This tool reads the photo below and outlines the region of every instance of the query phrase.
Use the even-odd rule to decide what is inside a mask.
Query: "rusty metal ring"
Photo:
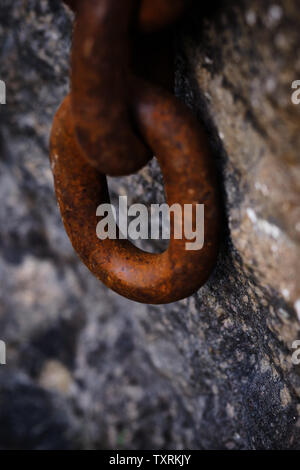
[[[56,193],[65,227],[75,250],[94,275],[112,289],[122,295],[138,302],[157,304],[173,302],[191,295],[207,280],[216,261],[220,221],[218,196],[212,159],[209,149],[206,135],[188,109],[169,94],[139,81],[133,85],[134,91],[132,96],[135,119],[139,126],[139,130],[156,154],[163,173],[168,204],[205,204],[204,246],[201,250],[189,251],[185,248],[186,239],[174,239],[172,230],[168,249],[162,254],[147,253],[137,248],[127,240],[98,240],[96,233],[96,208],[101,203],[109,202],[106,177],[88,164],[82,154],[75,139],[72,115],[69,96],[66,98],[55,117],[51,136],[51,161],[55,182]]]
[[[129,91],[130,35],[129,31],[136,5],[136,0],[86,0],[77,4],[77,16],[74,28],[72,54],[71,85],[72,109],[76,136],[85,156],[92,165],[104,173],[113,176],[130,174],[142,168],[152,156],[150,150],[137,131],[129,109],[131,97]],[[161,1],[155,17],[159,18],[164,24],[164,18],[173,18],[179,6],[185,2],[176,1],[171,10],[169,1]],[[150,6],[149,2],[144,2],[142,10],[142,17],[155,11],[155,5]]]
[[[86,0],[77,4],[77,17],[74,28],[72,54],[71,83],[71,90],[72,110],[76,137],[89,163],[104,173],[112,176],[130,174],[141,168],[151,157],[151,152],[133,130],[134,124],[129,111],[130,96],[129,91],[129,26],[133,12],[134,0]]]

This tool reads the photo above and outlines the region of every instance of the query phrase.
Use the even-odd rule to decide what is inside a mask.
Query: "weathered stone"
[[[53,192],[53,184],[47,156],[49,131],[55,110],[68,90],[68,69],[72,14],[57,0],[2,0],[0,8],[0,78],[7,83],[7,105],[1,105],[0,160],[0,262],[0,338],[7,342],[7,366],[0,366],[0,448],[52,448],[269,449],[299,448],[300,368],[292,363],[292,343],[299,335],[299,214],[298,182],[300,137],[299,128],[300,107],[291,103],[291,82],[300,78],[300,11],[296,0],[283,1],[233,0],[212,3],[208,12],[196,5],[176,36],[178,49],[176,92],[192,109],[209,132],[223,190],[224,212],[224,236],[218,264],[208,283],[191,298],[166,306],[145,306],[125,300],[102,286],[80,262],[70,246],[61,223]],[[128,194],[130,201],[150,203],[163,200],[163,186],[158,164],[154,160],[136,176],[110,180],[112,194]]]

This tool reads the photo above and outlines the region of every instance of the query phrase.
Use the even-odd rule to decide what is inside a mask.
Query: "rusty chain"
[[[207,280],[215,263],[218,250],[219,224],[220,219],[218,195],[214,168],[206,134],[186,107],[168,92],[132,75],[130,67],[130,28],[134,17],[138,17],[141,31],[157,30],[175,20],[182,11],[185,2],[180,0],[144,0],[138,12],[136,0],[67,0],[68,4],[76,11],[72,53],[71,94],[66,98],[55,116],[52,130],[50,159],[54,176],[56,193],[65,227],[73,246],[83,261],[96,277],[118,293],[135,301],[156,304],[173,302],[191,295]],[[205,242],[202,250],[190,251],[185,249],[186,239],[175,239],[172,227],[169,248],[163,254],[151,254],[137,248],[127,240],[98,240],[96,233],[96,210],[99,204],[109,202],[106,175],[125,175],[138,170],[150,159],[154,152],[157,156],[164,178],[168,204],[205,204],[204,234]]]

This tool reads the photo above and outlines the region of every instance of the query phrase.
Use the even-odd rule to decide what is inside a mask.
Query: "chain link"
[[[172,302],[189,296],[205,283],[213,268],[217,258],[220,221],[219,200],[215,172],[209,147],[208,138],[188,109],[168,92],[132,75],[129,64],[130,42],[130,25],[136,10],[136,2],[132,0],[86,0],[82,2],[70,2],[76,10],[76,17],[72,55],[71,94],[66,98],[55,116],[51,136],[51,149],[50,156],[57,198],[66,230],[77,253],[92,272],[109,287],[124,296],[136,301],[155,304]],[[186,250],[187,238],[175,239],[171,222],[171,236],[168,249],[163,254],[151,254],[138,249],[127,240],[98,240],[96,233],[96,210],[99,204],[110,202],[105,174],[122,175],[134,172],[146,163],[154,153],[157,157],[163,173],[168,205],[205,204],[204,231],[204,248],[193,251]],[[153,21],[153,28],[166,23],[178,13],[170,10],[171,2],[164,1],[160,4],[168,7],[168,13]],[[150,24],[150,3],[145,1],[139,17],[149,19],[142,22],[144,28]],[[182,2],[172,2],[180,7]],[[157,7],[157,16],[162,11]]]

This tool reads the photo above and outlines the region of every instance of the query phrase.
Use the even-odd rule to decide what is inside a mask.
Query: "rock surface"
[[[177,33],[176,93],[191,107],[209,133],[219,171],[224,203],[224,235],[218,264],[208,283],[191,298],[166,306],[145,306],[126,300],[102,286],[79,261],[65,234],[54,197],[52,177],[48,161],[48,139],[54,112],[68,90],[68,61],[71,36],[71,13],[57,0],[2,0],[0,7],[0,78],[7,83],[7,105],[1,105],[0,150],[0,338],[7,342],[7,365],[0,367],[0,449],[55,449],[92,448],[147,449],[299,449],[300,367],[292,363],[292,344],[299,336],[300,325],[299,260],[299,189],[300,107],[291,103],[291,82],[300,78],[300,10],[296,0],[283,1],[233,0],[213,2],[207,12],[195,6]],[[109,181],[113,193],[128,194],[130,200],[149,203],[163,200],[162,178],[155,160],[137,175]]]

